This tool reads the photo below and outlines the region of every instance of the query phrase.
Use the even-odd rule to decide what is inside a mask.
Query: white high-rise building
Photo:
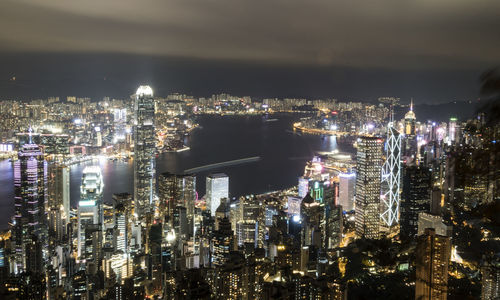
[[[229,198],[229,178],[226,174],[222,173],[211,174],[211,175],[207,176],[206,181],[206,200],[207,206],[210,210],[212,216],[215,216],[215,213],[221,202],[221,198]]]
[[[352,211],[354,208],[355,184],[356,185],[356,173],[341,173],[339,176],[339,203],[342,207],[344,211]]]

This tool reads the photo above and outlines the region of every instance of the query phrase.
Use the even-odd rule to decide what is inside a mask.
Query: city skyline
[[[387,0],[360,2],[337,0],[281,0],[260,2],[247,0],[109,0],[103,1],[0,0],[0,299],[67,300],[219,300],[304,300],[392,300],[500,300],[500,19],[499,0]]]
[[[498,244],[494,220],[482,211],[494,206],[498,196],[497,177],[487,177],[495,167],[496,142],[490,134],[485,115],[462,121],[455,117],[439,122],[421,119],[412,102],[399,105],[406,113],[397,118],[393,111],[401,99],[394,97],[380,97],[378,104],[304,99],[254,99],[223,94],[201,99],[178,94],[155,98],[151,86],[138,86],[134,101],[111,99],[93,102],[88,98],[74,97],[39,99],[26,104],[18,101],[0,101],[0,113],[8,117],[2,121],[2,171],[13,175],[15,213],[4,236],[11,244],[0,241],[0,292],[8,296],[26,292],[33,297],[54,299],[61,295],[77,300],[96,295],[101,299],[160,297],[173,299],[187,293],[203,299],[275,299],[270,296],[276,288],[297,298],[342,299],[347,293],[353,300],[381,285],[384,292],[373,294],[380,298],[386,291],[411,299],[430,299],[482,294],[483,299],[499,294],[496,278],[498,260],[493,251]],[[295,148],[303,143],[306,157],[283,156],[285,148]],[[175,166],[188,158],[191,151],[197,151],[192,164],[159,171],[166,163]],[[282,175],[293,179],[276,189],[270,188]],[[460,286],[479,284],[478,271],[485,275],[481,290]],[[469,242],[470,230],[482,232],[481,241]],[[237,186],[258,183],[244,195]],[[205,157],[219,152],[221,160],[203,162]],[[72,193],[74,179],[79,181],[79,194]],[[295,159],[302,170],[288,169]],[[484,158],[472,161],[468,157],[471,152]],[[130,177],[131,185],[115,184]],[[324,151],[310,149],[312,145],[322,145]],[[385,284],[392,276],[399,278],[390,285]],[[475,226],[474,213],[483,217]],[[260,145],[260,150],[250,150],[253,143]],[[262,180],[273,168],[278,172]],[[235,177],[234,169],[244,173]],[[252,156],[235,159],[234,155]],[[274,165],[281,158],[283,166]]]

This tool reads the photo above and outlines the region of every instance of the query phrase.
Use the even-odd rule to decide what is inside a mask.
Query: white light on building
[[[229,178],[226,174],[220,173],[216,173],[218,174],[213,174],[209,175],[206,179],[206,198],[207,206],[210,210],[212,216],[215,216],[215,213],[221,202],[221,198],[229,198]]]

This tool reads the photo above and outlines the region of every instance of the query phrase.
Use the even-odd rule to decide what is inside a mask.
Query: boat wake
[[[189,169],[185,170],[184,173],[195,173],[208,170],[225,167],[243,164],[255,162],[259,161],[262,158],[259,156],[254,156],[256,157],[251,157],[239,159],[223,162],[215,163],[202,166]]]

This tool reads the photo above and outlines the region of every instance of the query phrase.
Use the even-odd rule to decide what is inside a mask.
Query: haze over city
[[[72,95],[98,97],[124,97],[134,92],[129,86],[148,81],[162,95],[177,92],[203,96],[223,92],[260,97],[333,97],[357,100],[374,99],[380,96],[394,95],[406,99],[413,97],[417,103],[432,103],[471,100],[478,98],[478,77],[483,71],[496,65],[500,60],[498,34],[499,1],[417,1],[405,2],[389,0],[358,4],[346,1],[277,1],[256,4],[250,1],[98,1],[72,2],[50,1],[9,1],[1,2],[0,60],[2,64],[0,88],[4,96],[29,98]],[[8,81],[15,76],[16,82]]]

